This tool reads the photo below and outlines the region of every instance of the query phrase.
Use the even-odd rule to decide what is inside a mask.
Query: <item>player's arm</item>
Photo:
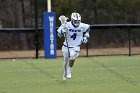
[[[90,25],[87,30],[85,32],[83,36],[83,41],[82,39],[83,43],[87,43],[90,37],[89,33],[90,29]]]
[[[66,31],[66,30],[67,29],[62,26],[60,26],[57,31],[58,33],[56,34],[60,37],[62,37]]]

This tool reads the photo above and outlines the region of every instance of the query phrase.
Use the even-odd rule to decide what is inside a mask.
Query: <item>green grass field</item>
[[[100,57],[78,57],[76,61],[73,69],[72,78],[70,79],[65,82],[62,81],[63,67],[63,58],[51,59],[45,59],[41,58],[37,60],[35,59],[17,59],[14,61],[11,59],[1,59],[0,62],[0,93],[140,93],[140,56],[130,56],[132,57],[124,56],[104,56]]]

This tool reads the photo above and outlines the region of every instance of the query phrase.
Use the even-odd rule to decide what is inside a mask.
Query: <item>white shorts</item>
[[[80,46],[76,46],[78,47],[69,48],[70,56],[70,60],[74,60],[75,58],[79,56]],[[68,53],[69,55],[68,51],[68,47],[64,46],[62,48],[63,55],[64,57],[68,57]]]

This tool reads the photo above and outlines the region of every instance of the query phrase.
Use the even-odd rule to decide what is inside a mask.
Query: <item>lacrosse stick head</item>
[[[67,19],[69,18],[65,17],[67,16],[61,15],[59,18],[60,21],[62,26],[65,27],[66,25]]]

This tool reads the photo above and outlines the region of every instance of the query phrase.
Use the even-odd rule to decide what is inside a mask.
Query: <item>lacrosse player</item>
[[[68,18],[63,15],[59,17],[60,22],[61,20],[61,26],[58,28],[57,33],[58,31],[58,36],[60,37],[64,36],[65,38],[65,40],[63,44],[62,49],[64,60],[64,69],[63,80],[69,79],[73,76],[71,75],[72,71],[72,68],[74,64],[76,56],[77,58],[78,56],[80,51],[80,47],[81,43],[87,43],[89,38],[89,36],[90,26],[87,24],[81,22],[81,15],[78,13],[75,12],[71,14],[71,20],[72,21],[68,22],[67,21]]]

